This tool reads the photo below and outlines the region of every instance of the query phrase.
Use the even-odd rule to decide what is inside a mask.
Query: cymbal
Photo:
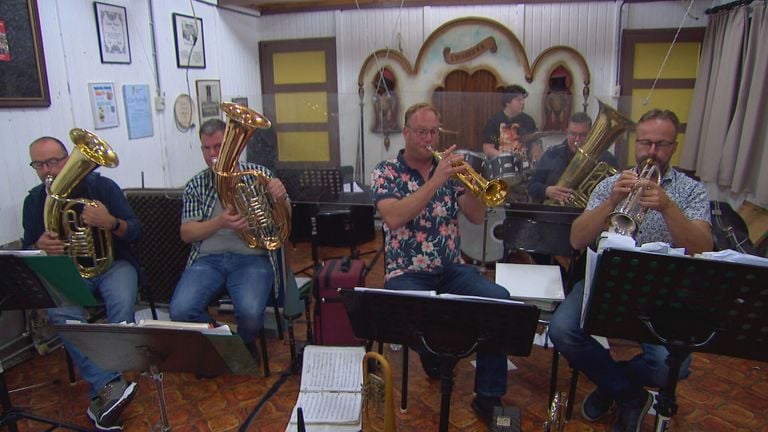
[[[538,131],[519,137],[520,140],[524,142],[528,142],[539,139],[543,137],[555,135],[562,135],[566,133],[563,131]]]

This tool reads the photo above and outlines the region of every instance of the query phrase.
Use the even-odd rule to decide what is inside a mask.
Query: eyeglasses
[[[412,130],[419,138],[424,139],[428,137],[426,136],[430,136],[437,137],[439,134],[439,129],[435,128],[436,129],[415,129],[408,126],[408,128]]]
[[[45,166],[50,168],[55,167],[61,162],[67,158],[67,156],[57,158],[56,157],[48,159],[44,161],[31,161],[28,165],[35,169],[38,170]]]
[[[649,148],[654,145],[655,145],[657,149],[664,149],[670,147],[676,143],[675,141],[662,140],[658,141],[644,140],[636,140],[636,146],[645,148]]]

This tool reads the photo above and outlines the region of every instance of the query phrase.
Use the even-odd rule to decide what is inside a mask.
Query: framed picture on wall
[[[123,6],[117,6],[98,2],[94,2],[94,7],[101,59],[101,63],[116,63],[131,64],[131,57],[126,10]]]
[[[113,83],[109,82],[101,83],[89,83],[88,86],[92,112],[94,120],[95,129],[101,129],[115,127],[119,126],[119,118],[117,108],[116,96]]]
[[[211,118],[221,118],[220,110],[221,96],[220,80],[197,80],[196,82],[197,96],[200,124]]]
[[[0,77],[2,77],[0,85],[0,107],[50,107],[50,98],[38,12],[36,0],[18,0],[8,1],[2,0],[0,4]]]
[[[203,23],[202,19],[180,14],[174,13],[172,15],[176,51],[177,67],[182,68],[206,68],[205,57],[204,40]]]

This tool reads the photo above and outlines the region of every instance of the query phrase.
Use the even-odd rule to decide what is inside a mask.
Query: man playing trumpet
[[[496,298],[510,298],[507,290],[483,277],[475,268],[464,265],[460,253],[460,239],[457,216],[460,209],[471,223],[479,224],[484,221],[485,208],[482,201],[463,187],[454,174],[466,171],[462,156],[452,154],[454,147],[449,148],[438,161],[432,151],[437,149],[440,121],[436,108],[425,102],[410,107],[405,113],[403,134],[406,146],[395,159],[380,162],[372,172],[372,189],[374,202],[382,217],[385,236],[385,288],[396,290],[418,290]],[[476,396],[471,405],[483,421],[491,421],[494,406],[500,405],[507,386],[507,363],[505,355],[478,353],[475,386]],[[413,347],[419,352],[423,368],[430,378],[440,378],[440,365],[438,357],[430,353],[423,347]]]
[[[606,223],[614,209],[637,187],[639,204],[648,210],[636,234],[637,243],[664,242],[676,247],[682,247],[690,254],[711,250],[714,244],[711,233],[709,202],[703,185],[670,167],[670,161],[677,148],[677,136],[680,125],[677,117],[672,111],[655,109],[643,114],[636,127],[636,160],[639,166],[649,159],[658,167],[661,181],[657,182],[647,179],[639,180],[635,170],[627,170],[604,180],[593,190],[585,211],[572,224],[570,239],[573,248],[582,249],[591,244],[606,228]],[[607,414],[615,403],[618,407],[618,414],[612,431],[638,431],[645,415],[653,403],[653,397],[644,387],[661,387],[665,385],[669,368],[665,361],[669,352],[662,345],[642,344],[643,352],[626,362],[615,362],[608,351],[580,327],[584,282],[578,283],[556,311],[551,322],[549,334],[555,346],[569,361],[572,367],[585,373],[598,387],[586,397],[582,404],[582,415],[586,421],[595,421]],[[690,355],[680,368],[680,378],[689,375]]]

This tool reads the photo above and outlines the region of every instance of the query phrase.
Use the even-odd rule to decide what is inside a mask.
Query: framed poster
[[[101,63],[118,63],[131,64],[131,57],[128,30],[126,11],[124,7],[107,4],[98,2],[94,2],[94,8],[101,59]]]
[[[196,80],[197,97],[200,123],[201,125],[207,120],[213,118],[221,118],[220,111],[221,95],[220,80]]]
[[[0,78],[0,107],[45,107],[50,106],[50,97],[36,0],[1,0],[0,5]]]
[[[205,68],[205,57],[204,40],[203,23],[202,19],[180,14],[174,13],[172,15],[176,53],[177,67],[182,68]]]
[[[113,83],[88,83],[92,112],[94,120],[95,129],[101,129],[119,126],[119,119],[117,109],[116,97]]]

